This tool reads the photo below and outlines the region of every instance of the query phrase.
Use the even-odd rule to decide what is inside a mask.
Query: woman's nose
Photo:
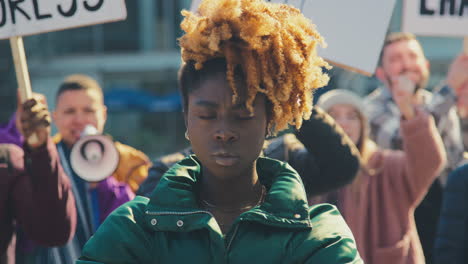
[[[231,130],[227,129],[218,129],[214,134],[214,136],[215,140],[220,141],[224,143],[228,143],[236,141],[238,138],[238,134]]]

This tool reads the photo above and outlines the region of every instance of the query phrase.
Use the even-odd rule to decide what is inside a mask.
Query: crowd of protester
[[[394,263],[398,264],[449,263],[468,263],[468,77],[468,54],[460,54],[454,58],[442,84],[429,88],[430,65],[417,38],[409,33],[389,33],[384,43],[375,76],[383,84],[364,98],[343,87],[335,87],[320,96],[316,105],[311,106],[313,91],[327,84],[329,76],[322,69],[330,67],[314,50],[323,41],[309,21],[293,8],[279,8],[262,0],[244,1],[242,10],[236,1],[221,0],[224,4],[210,5],[214,0],[205,0],[196,15],[185,10],[181,26],[185,33],[179,41],[182,51],[182,64],[179,74],[179,85],[187,130],[185,136],[191,147],[150,161],[146,155],[130,146],[114,141],[120,160],[113,173],[100,182],[89,182],[78,175],[71,164],[70,153],[88,124],[103,134],[107,115],[102,89],[96,80],[80,73],[66,77],[57,90],[54,110],[49,112],[45,98],[40,94],[20,103],[10,122],[0,127],[0,264],[29,263],[150,263],[156,259],[161,263],[249,263]],[[53,122],[59,132],[51,137],[50,127]],[[292,132],[275,136],[290,125]],[[314,41],[305,41],[312,34]],[[28,141],[33,135],[39,140]]]

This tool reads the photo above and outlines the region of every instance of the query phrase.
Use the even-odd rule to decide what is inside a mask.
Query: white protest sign
[[[16,0],[0,0],[0,39],[10,38],[16,36],[22,36],[35,34],[82,26],[97,24],[125,19],[127,14],[124,0],[24,0],[20,1]]]
[[[404,1],[402,27],[403,31],[413,33],[418,35],[435,36],[444,36],[461,37],[468,36],[468,0],[428,0],[408,1]]]

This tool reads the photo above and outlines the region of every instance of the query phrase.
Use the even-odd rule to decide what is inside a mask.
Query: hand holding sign
[[[26,100],[22,105],[18,99],[17,119],[17,123],[18,129],[25,138],[31,138],[31,135],[35,135],[36,140],[32,143],[30,139],[27,143],[30,148],[34,149],[43,145],[46,143],[50,133],[51,118],[48,109],[45,97],[40,94],[34,94],[33,98]]]

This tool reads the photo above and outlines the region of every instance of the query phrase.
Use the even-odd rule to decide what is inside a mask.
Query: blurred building
[[[185,127],[180,109],[173,105],[174,94],[177,90],[177,70],[180,64],[180,54],[176,39],[182,34],[179,25],[182,19],[179,10],[189,8],[191,0],[126,0],[128,16],[125,21],[49,33],[25,38],[30,73],[34,91],[46,94],[50,108],[54,109],[55,92],[65,76],[74,73],[84,73],[93,76],[102,84],[106,94],[110,99],[108,119],[106,130],[116,139],[142,150],[153,158],[159,155],[175,151],[189,144],[184,138]],[[432,38],[420,38],[431,63],[432,71],[431,83],[436,83],[442,79],[451,60],[461,49],[462,39]],[[4,122],[14,110],[16,90],[16,84],[8,41],[2,40],[0,44],[0,107],[0,122]],[[336,68],[331,71],[332,79],[331,87],[352,89],[363,95],[369,93],[379,84],[377,80]],[[401,23],[401,12],[402,4],[399,0],[394,13],[389,31],[399,31]],[[145,102],[145,97],[154,97],[147,107],[132,107],[132,102],[119,102],[116,98]]]

